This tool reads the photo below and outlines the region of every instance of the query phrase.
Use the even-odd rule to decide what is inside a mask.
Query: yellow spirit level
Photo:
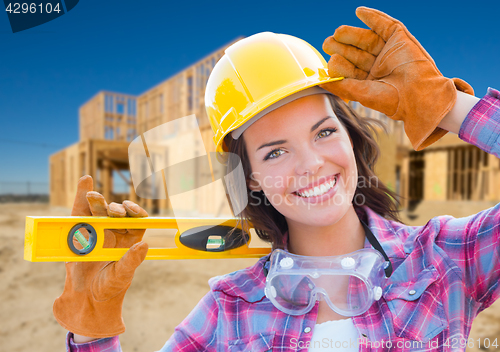
[[[176,229],[175,240],[176,248],[149,248],[146,260],[175,259],[208,259],[231,258],[258,258],[270,253],[270,247],[261,247],[253,248],[249,246],[251,239],[250,235],[244,235],[240,227],[228,235],[233,228],[237,227],[237,219],[168,218],[164,217],[130,218],[90,217],[42,217],[29,216],[26,218],[24,260],[35,262],[56,262],[117,261],[125,254],[128,248],[104,248],[104,229]],[[182,233],[178,229],[183,229]]]

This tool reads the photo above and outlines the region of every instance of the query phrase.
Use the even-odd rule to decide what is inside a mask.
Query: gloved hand
[[[358,7],[355,14],[372,30],[340,25],[333,35],[325,40],[322,50],[331,55],[329,62],[329,76],[334,77],[345,76],[344,80],[328,83],[321,86],[341,98],[360,102],[364,106],[382,112],[392,119],[404,121],[405,131],[415,150],[421,150],[440,139],[448,132],[436,126],[453,107],[457,98],[456,88],[468,94],[474,94],[472,87],[464,81],[456,78],[451,79],[443,77],[431,57],[420,44],[408,31],[404,25],[381,11],[364,7]]]
[[[125,328],[121,313],[124,296],[131,283],[135,270],[144,260],[148,250],[148,244],[141,241],[146,230],[105,230],[104,248],[130,248],[124,256],[117,262],[66,262],[66,279],[63,293],[54,303],[53,310],[54,316],[61,326],[76,334],[89,337],[100,338],[115,336],[124,332]],[[71,215],[78,216],[144,217],[148,216],[146,211],[133,202],[125,201],[121,204],[112,203],[108,206],[103,196],[93,190],[93,182],[91,176],[84,176],[78,181],[77,193]]]

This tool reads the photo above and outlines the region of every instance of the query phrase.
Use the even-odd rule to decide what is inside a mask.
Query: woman
[[[472,87],[460,80],[443,78],[430,57],[401,23],[376,10],[361,8],[356,13],[373,31],[342,26],[325,42],[324,49],[332,56],[327,74],[319,53],[296,38],[265,33],[247,38],[230,47],[214,69],[207,85],[206,103],[217,149],[238,154],[243,162],[250,202],[243,214],[252,221],[260,236],[272,241],[275,252],[287,256],[282,262],[266,256],[249,268],[210,281],[211,290],[180,325],[161,351],[223,350],[248,351],[346,348],[350,350],[432,350],[465,349],[473,318],[499,297],[499,278],[500,204],[468,218],[436,217],[421,227],[410,227],[398,222],[396,206],[391,200],[392,193],[379,182],[362,188],[360,178],[372,177],[377,151],[368,123],[356,117],[338,97],[358,101],[405,123],[405,130],[415,149],[419,150],[436,141],[448,131],[492,154],[500,155],[496,132],[500,127],[498,92],[492,90],[481,100],[458,91],[472,92]],[[135,269],[144,258],[148,246],[140,241],[144,232],[107,234],[107,245],[113,247],[117,241],[133,246],[118,263],[68,263],[65,290],[54,304],[54,313],[59,322],[72,333],[68,333],[68,349],[81,351],[100,350],[119,351],[118,334],[124,330],[121,314],[121,304]],[[379,265],[371,270],[388,277],[382,286],[374,284],[367,298],[369,304],[363,309],[348,304],[354,300],[362,303],[349,275],[334,284],[314,281],[316,271],[321,270],[322,257],[341,272],[348,273],[357,260],[356,253],[369,253]],[[146,216],[145,212],[132,203],[106,205],[105,200],[91,189],[91,178],[81,179],[73,215]],[[305,260],[315,264],[296,286],[320,283],[324,300],[309,296],[301,306],[300,297],[286,294],[293,279],[282,281],[283,288],[273,283],[279,271],[294,269],[294,264]],[[307,294],[307,288],[301,287],[292,293]],[[99,337],[110,337],[81,344]],[[337,82],[339,75],[347,78]]]

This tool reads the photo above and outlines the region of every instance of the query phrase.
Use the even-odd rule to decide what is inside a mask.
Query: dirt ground
[[[43,204],[0,204],[0,351],[25,351],[52,352],[65,350],[64,344],[66,331],[54,320],[52,313],[53,300],[63,291],[65,273],[64,263],[31,263],[23,259],[25,216],[30,215],[42,216],[69,215],[69,209],[53,208]],[[128,330],[120,337],[123,351],[155,351],[161,348],[175,328],[208,290],[208,278],[252,265],[257,259],[232,259],[223,260],[146,261],[139,267],[125,300],[123,314]],[[476,341],[473,348],[468,348],[467,351],[479,351],[477,340],[488,338],[492,341],[500,337],[500,302],[481,313],[475,321],[470,336]],[[443,211],[443,205],[438,203],[428,203],[418,207],[414,213],[415,219],[404,218],[405,223],[419,225]],[[452,207],[447,205],[446,213],[456,216],[464,216],[486,208],[485,204],[462,203]]]

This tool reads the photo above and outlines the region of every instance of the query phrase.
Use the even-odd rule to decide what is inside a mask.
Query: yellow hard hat
[[[342,79],[328,77],[327,62],[315,48],[305,41],[293,36],[268,32],[262,32],[240,40],[226,49],[225,54],[216,64],[208,80],[205,95],[205,104],[207,112],[214,134],[214,141],[217,152],[226,151],[223,140],[227,134],[242,126],[255,116],[271,105],[286,97],[303,90],[325,83]]]

